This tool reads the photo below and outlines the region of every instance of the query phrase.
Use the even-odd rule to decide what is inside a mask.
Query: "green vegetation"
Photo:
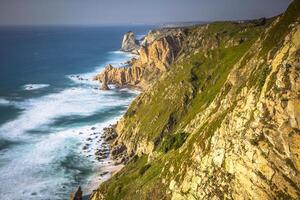
[[[286,36],[290,29],[289,25],[296,21],[299,16],[300,10],[300,1],[298,0],[294,0],[288,8],[286,12],[282,15],[282,17],[278,23],[274,26],[271,29],[268,33],[267,37],[266,38],[263,42],[263,48],[261,52],[261,56],[265,56],[269,51],[275,48],[276,49],[281,46],[282,43],[285,36]]]
[[[211,121],[202,123],[200,127],[195,127],[194,132],[188,134],[182,131],[199,113],[208,107],[218,95],[222,97],[232,90],[238,95],[244,86],[260,89],[264,86],[271,69],[266,63],[266,57],[269,52],[276,49],[287,33],[290,23],[294,21],[300,12],[300,1],[295,1],[276,25],[270,29],[266,38],[262,40],[262,50],[257,53],[255,42],[262,36],[269,25],[275,22],[270,19],[264,26],[249,22],[242,23],[222,22],[213,23],[208,26],[196,26],[186,29],[187,39],[181,58],[171,67],[169,72],[155,83],[151,89],[143,93],[132,103],[124,117],[123,126],[123,134],[128,141],[137,143],[141,141],[153,141],[155,145],[155,156],[148,160],[148,156],[135,157],[114,177],[100,186],[99,190],[106,195],[106,199],[170,199],[166,191],[169,186],[169,180],[181,181],[184,177],[185,166],[191,166],[190,157],[195,150],[194,145],[201,148],[203,156],[210,151],[210,139],[223,122],[226,123],[227,117],[236,106],[236,102],[232,102],[226,109],[219,111],[218,104],[214,109],[217,114]],[[242,70],[252,60],[254,65],[245,69],[251,72],[245,77],[237,77],[238,80],[225,84],[229,74],[235,66]],[[261,138],[251,140],[252,145],[258,145]],[[276,75],[271,75],[271,82],[276,82]],[[162,183],[162,179],[166,180],[167,185]],[[260,53],[261,58],[254,57]],[[271,89],[272,85],[268,85],[267,89]],[[265,61],[258,66],[261,60]],[[169,171],[172,165],[172,172]],[[231,89],[234,87],[237,91]]]
[[[233,67],[247,51],[265,28],[264,26],[257,26],[251,23],[239,24],[228,22],[218,22],[210,25],[206,31],[201,35],[207,43],[206,47],[201,46],[201,42],[198,37],[198,33],[204,26],[193,27],[187,30],[189,37],[196,48],[197,49],[184,48],[183,58],[173,65],[165,78],[157,81],[150,93],[146,93],[141,97],[133,102],[125,115],[124,133],[130,140],[131,134],[138,126],[139,133],[135,138],[137,142],[142,138],[146,138],[153,141],[158,145],[163,137],[169,133],[178,131],[193,119],[197,113],[204,109],[211,103],[222,87],[230,71]],[[244,38],[243,42],[239,43],[241,38]],[[190,52],[198,50],[196,54]],[[188,42],[187,46],[193,45]],[[211,48],[211,47],[220,46],[217,48]],[[218,39],[215,38],[217,33]]]
[[[258,84],[259,88],[262,88],[264,86],[265,82],[265,81],[267,77],[270,72],[270,70],[271,70],[269,66],[265,65],[261,68],[260,72],[262,72],[258,74]]]
[[[145,175],[143,174],[152,166],[150,164],[146,164],[146,165],[142,167],[139,171],[140,176],[141,175]]]
[[[106,194],[106,200],[125,199],[129,200],[134,199],[153,199],[152,196],[158,197],[161,199],[166,199],[166,194],[160,192],[165,190],[165,186],[159,182],[159,176],[160,176],[164,161],[158,160],[147,165],[147,156],[145,155],[141,157],[136,157],[129,162],[122,170],[114,176],[109,181],[102,184],[100,188],[101,192]]]
[[[174,135],[170,135],[166,136],[162,144],[161,148],[164,153],[166,153],[171,150],[174,149],[176,150],[182,146],[186,140],[188,135],[186,133],[182,132],[181,132]]]
[[[266,79],[269,74],[271,70],[271,67],[265,64],[263,64],[255,70],[255,69],[253,70],[249,79],[248,85],[249,87],[256,86],[260,89],[264,86]]]
[[[192,145],[188,146],[185,150],[179,153],[178,149],[188,140],[188,134],[182,131],[184,126],[190,122],[198,113],[206,108],[213,100],[220,91],[225,82],[230,71],[233,67],[248,50],[265,27],[258,27],[253,24],[238,24],[228,22],[224,23],[215,23],[210,26],[203,36],[208,42],[208,46],[204,48],[200,44],[196,44],[199,49],[198,53],[190,55],[192,50],[186,47],[183,58],[173,65],[168,73],[164,78],[157,81],[150,92],[145,92],[133,102],[125,115],[124,128],[124,133],[128,140],[132,142],[137,142],[141,140],[155,141],[158,149],[162,154],[148,164],[146,155],[139,158],[134,159],[120,172],[109,181],[101,185],[100,190],[107,195],[106,199],[168,199],[165,192],[167,185],[161,184],[161,177],[168,177],[176,180],[180,180],[184,177],[178,173],[181,165],[184,161],[189,166],[189,155],[192,150]],[[212,136],[213,132],[218,128],[226,115],[226,112],[215,121],[199,129],[199,134],[193,135],[187,142],[193,142],[197,141],[202,143],[207,139]],[[188,33],[192,42],[198,41],[197,35],[202,26],[189,28]],[[171,176],[168,172],[161,172],[166,164],[174,166],[174,171]],[[231,40],[240,40],[240,38],[244,38],[243,42],[237,44],[231,45]],[[132,133],[138,128],[138,133],[133,138]],[[227,85],[226,92],[230,90],[231,86]],[[216,41],[215,33],[219,33]],[[217,45],[219,48],[210,48]]]

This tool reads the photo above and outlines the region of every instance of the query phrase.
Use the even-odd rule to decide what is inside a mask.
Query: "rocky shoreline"
[[[126,87],[129,88],[134,88],[140,90],[144,90],[158,79],[164,72],[169,70],[169,68],[177,58],[181,52],[185,33],[183,28],[175,28],[171,29],[163,28],[162,29],[152,30],[143,38],[139,42],[135,37],[134,33],[130,31],[124,35],[121,51],[130,53],[138,56],[135,56],[121,67],[115,67],[109,64],[105,68],[102,72],[97,75],[94,79],[100,82],[103,90],[108,90],[110,84],[120,88]]]
[[[126,157],[122,156],[124,155],[123,148],[117,147],[110,148],[117,136],[115,129],[116,124],[111,124],[101,130],[95,126],[90,127],[86,132],[90,131],[92,133],[78,132],[79,135],[88,134],[83,141],[82,152],[87,157],[93,158],[93,162],[99,162],[99,169],[91,180],[88,184],[91,189],[90,191],[83,191],[80,185],[70,196],[70,200],[85,199],[89,199],[90,194],[93,193],[93,189],[95,189],[101,183],[107,180],[116,173],[123,167],[126,162]],[[84,197],[83,194],[87,194]]]
[[[100,170],[89,185],[93,189],[99,186],[99,183],[103,182],[107,180],[121,169],[128,160],[125,146],[119,145],[114,146],[114,142],[118,135],[117,134],[116,129],[117,123],[113,124],[110,124],[101,130],[94,126],[91,126],[90,129],[91,133],[84,139],[83,144],[82,150],[86,157],[94,157],[94,162],[98,162],[102,165]],[[70,200],[88,200],[94,191],[94,189],[84,195],[84,191],[82,189],[79,185],[70,195]],[[133,54],[134,49],[140,47],[136,43],[134,48],[131,47],[131,41],[126,41],[135,35],[131,32],[127,32],[124,37],[122,46],[121,51]],[[121,86],[115,83],[115,87],[120,89],[125,88],[140,91],[141,89],[140,87],[127,85]],[[107,76],[104,76],[104,82],[101,78],[102,83],[99,89],[104,90],[109,90]],[[77,75],[73,75],[70,77],[82,81],[87,80]],[[128,67],[131,62],[130,60],[124,63],[124,67]],[[109,64],[105,68],[109,67],[112,68],[113,66]],[[81,132],[77,134],[82,135],[87,133]],[[97,76],[93,79],[98,81]],[[135,43],[137,41],[134,39]]]
[[[117,88],[126,88],[139,91],[144,90],[163,74],[175,60],[180,51],[184,33],[182,29],[173,29],[162,28],[164,29],[152,30],[141,40],[139,42],[135,37],[134,33],[130,31],[124,35],[121,47],[121,51],[135,55],[121,67],[115,67],[110,64],[109,63],[101,73],[94,77],[94,81],[100,81],[100,90],[110,90],[110,85],[113,85]],[[92,134],[91,134],[85,139],[85,143],[82,148],[83,152],[91,153],[92,149],[96,161],[104,165],[98,175],[97,181],[92,186],[93,188],[101,183],[109,179],[112,175],[116,173],[125,165],[130,161],[134,154],[133,152],[129,154],[126,145],[118,141],[117,124],[111,124],[99,131],[95,127],[91,127]],[[71,194],[71,200],[76,200],[82,198],[82,192],[77,192]],[[92,198],[87,195],[85,199]],[[81,77],[74,77],[80,80],[81,80]],[[95,148],[93,149],[92,143],[94,143]],[[88,157],[92,156],[90,153]],[[149,74],[150,70],[152,74]],[[81,195],[76,195],[77,193]]]
[[[135,59],[129,67],[119,69],[112,66],[108,67],[96,78],[104,84],[115,84],[122,87],[134,85],[143,88],[143,93],[134,100],[121,120],[117,124],[107,128],[103,137],[110,146],[110,158],[115,159],[115,163],[128,163],[118,174],[99,186],[91,196],[90,200],[119,199],[298,199],[300,195],[299,182],[299,131],[300,117],[299,96],[300,86],[299,82],[300,22],[300,1],[294,1],[283,15],[267,20],[254,20],[242,22],[218,22],[196,27],[191,27],[186,30],[175,29],[170,33],[163,33],[152,41],[141,46],[138,52],[140,57]],[[143,41],[149,41],[155,31],[148,34]],[[180,37],[186,34],[183,42]]]

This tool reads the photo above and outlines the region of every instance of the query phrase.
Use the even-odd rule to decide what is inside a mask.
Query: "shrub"
[[[267,65],[264,65],[260,71],[258,77],[258,84],[259,88],[262,88],[264,85],[267,77],[271,70],[270,69]]]
[[[166,153],[171,150],[173,149],[177,149],[181,147],[183,145],[187,138],[187,133],[182,132],[174,135],[168,136],[165,139],[162,144],[162,146],[161,148],[164,153]]]
[[[139,173],[140,175],[144,175],[145,173],[151,166],[150,164],[148,164],[144,165],[141,169],[140,167]]]

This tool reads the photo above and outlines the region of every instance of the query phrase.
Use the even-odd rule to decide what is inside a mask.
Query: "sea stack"
[[[122,44],[121,51],[130,52],[137,51],[140,47],[139,43],[136,39],[134,33],[131,31],[130,31],[126,33],[123,38]]]
[[[103,75],[101,90],[109,90],[108,84],[108,80],[107,71],[104,71],[104,77]]]

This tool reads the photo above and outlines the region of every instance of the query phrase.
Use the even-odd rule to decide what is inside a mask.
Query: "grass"
[[[210,51],[212,58],[210,59],[206,59],[204,63],[199,67],[192,67],[192,73],[194,77],[197,77],[192,85],[196,85],[195,90],[202,90],[201,94],[197,94],[193,100],[189,108],[187,113],[182,120],[182,126],[184,126],[192,120],[200,111],[205,109],[213,100],[219,92],[223,86],[227,78],[229,73],[235,64],[237,63],[258,37],[259,30],[254,30],[256,31],[250,29],[252,38],[246,42],[236,47],[228,48],[223,48],[215,50]],[[199,55],[195,55],[191,58],[192,62],[198,60],[204,59],[201,54]],[[255,37],[252,33],[257,31]]]
[[[150,92],[146,93],[139,99],[134,101],[125,115],[124,126],[123,132],[130,140],[135,132],[139,133],[134,136],[136,140],[146,139],[149,141],[157,141],[169,133],[180,129],[179,124],[183,126],[192,120],[198,112],[204,109],[211,103],[222,87],[231,69],[256,40],[264,27],[257,27],[251,24],[243,25],[227,22],[212,23],[202,36],[210,43],[214,44],[215,40],[215,34],[219,33],[220,48],[211,50],[209,48],[205,55],[203,51],[189,57],[185,57],[174,65],[166,77],[158,81]],[[227,42],[232,38],[248,38],[244,42],[237,46],[231,47],[225,47]],[[195,38],[201,26],[191,28],[187,31],[191,38]],[[198,93],[201,89],[202,93]],[[246,31],[241,31],[246,28]],[[187,53],[190,50],[186,49]]]
[[[183,145],[186,140],[188,136],[188,134],[184,132],[181,132],[174,135],[170,135],[166,136],[163,142],[162,141],[161,150],[165,153],[173,149],[177,150],[178,149]]]
[[[261,90],[265,83],[266,79],[269,74],[271,70],[271,67],[265,64],[262,64],[258,69],[253,71],[250,76],[248,85],[249,87],[256,86]]]
[[[265,65],[261,68],[260,73],[258,73],[258,87],[261,88],[264,86],[266,79],[271,70],[271,68],[269,66]]]
[[[123,199],[149,199],[151,196],[156,195],[161,199],[165,199],[165,193],[161,193],[160,190],[165,191],[165,186],[161,184],[159,180],[159,176],[161,172],[164,163],[159,160],[151,163],[151,164],[147,163],[147,156],[145,155],[138,158],[137,157],[134,159],[119,172],[108,181],[102,184],[98,190],[105,194],[107,200]]]
[[[175,64],[164,78],[157,81],[150,92],[145,92],[133,102],[125,115],[123,135],[132,142],[138,142],[142,140],[153,141],[158,138],[163,138],[158,142],[159,150],[164,153],[149,164],[146,155],[132,160],[125,168],[110,180],[102,185],[99,190],[106,194],[106,199],[146,199],[150,196],[154,199],[162,199],[166,198],[165,194],[166,186],[161,184],[161,176],[168,176],[173,179],[179,180],[183,178],[179,173],[179,166],[184,162],[188,162],[187,156],[192,146],[180,153],[177,151],[186,141],[188,134],[180,130],[198,113],[211,103],[224,84],[230,71],[257,38],[262,29],[254,26],[247,26],[247,31],[239,31],[244,28],[237,28],[239,25],[227,22],[225,23],[216,23],[211,26],[205,36],[207,40],[214,40],[214,32],[220,32],[220,47],[212,50],[208,49],[206,57],[203,51],[186,58],[184,58]],[[231,37],[247,37],[246,41],[237,46],[229,47],[225,47],[226,42]],[[222,115],[216,122],[210,124],[205,129],[208,135],[218,127],[225,116]],[[170,176],[169,172],[162,173],[162,169],[168,162],[175,166],[174,171],[175,177]],[[192,28],[189,34],[196,34],[199,28]]]
[[[139,173],[140,175],[144,175],[145,173],[151,166],[150,164],[146,164],[146,165],[141,168],[140,167]]]
[[[241,59],[241,69],[257,52],[247,52],[271,22],[269,19],[266,26],[256,26],[250,23],[240,24],[228,22],[219,22],[211,24],[203,32],[203,26],[195,26],[185,31],[193,44],[193,49],[186,47],[182,53],[182,59],[173,65],[168,73],[154,84],[153,88],[141,94],[130,106],[124,117],[122,132],[126,139],[135,144],[141,141],[157,141],[157,156],[149,163],[147,155],[135,158],[110,180],[101,185],[99,189],[106,199],[170,199],[166,192],[168,185],[162,184],[162,179],[181,181],[185,174],[184,167],[193,164],[190,160],[195,144],[201,147],[203,156],[209,149],[209,140],[235,105],[216,116],[212,122],[203,124],[193,135],[189,136],[183,130],[195,117],[198,113],[206,109],[220,92],[231,70]],[[262,43],[261,56],[265,57],[271,50],[276,49],[287,33],[290,25],[300,13],[299,1],[294,1],[288,10],[288,13],[284,14]],[[249,87],[255,86],[262,88],[270,71],[269,66],[263,64],[250,75]],[[231,46],[227,45],[230,40],[238,40],[243,37],[243,42],[238,45]],[[208,46],[203,47],[198,32],[201,32],[201,39],[206,41]],[[224,95],[231,89],[232,85],[226,85]],[[177,150],[188,142],[181,151]],[[217,48],[210,48],[210,45],[217,45]],[[170,166],[175,169],[170,173]],[[257,140],[252,142],[257,145]]]
[[[287,10],[282,16],[280,20],[276,25],[272,27],[267,36],[263,42],[263,48],[261,52],[261,56],[265,56],[268,52],[275,48],[276,49],[281,46],[282,43],[284,38],[290,30],[290,25],[296,21],[299,16],[300,10],[300,1],[298,0],[294,0],[288,8]]]

